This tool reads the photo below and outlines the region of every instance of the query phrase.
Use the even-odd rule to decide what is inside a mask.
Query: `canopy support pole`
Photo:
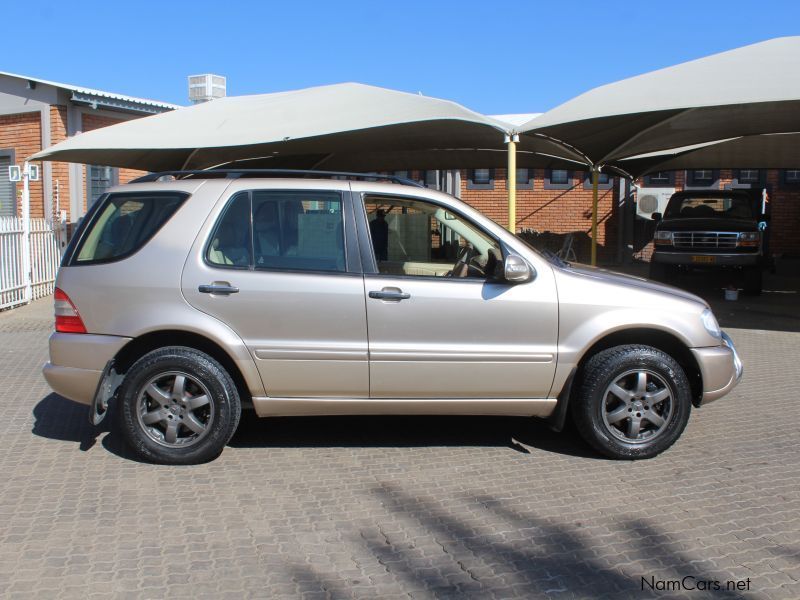
[[[506,136],[505,141],[507,145],[508,162],[507,175],[506,179],[508,195],[508,230],[514,235],[516,228],[516,147],[520,137],[516,134]]]
[[[596,165],[592,165],[592,210],[591,233],[591,265],[596,267],[597,261],[597,236],[598,214],[598,198],[599,176],[600,168]]]

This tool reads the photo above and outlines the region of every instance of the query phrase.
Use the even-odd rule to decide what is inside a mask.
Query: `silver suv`
[[[653,457],[673,444],[686,426],[691,409],[726,395],[740,380],[743,368],[730,339],[722,332],[706,302],[690,293],[645,280],[572,264],[542,254],[456,198],[393,178],[294,173],[216,171],[153,174],[112,190],[92,206],[64,256],[55,291],[55,326],[44,376],[60,395],[91,406],[90,417],[96,425],[113,407],[122,434],[140,456],[156,462],[186,465],[217,457],[236,430],[242,408],[252,408],[260,416],[407,414],[521,415],[548,418],[555,429],[561,429],[569,411],[586,442],[607,456],[628,459]]]

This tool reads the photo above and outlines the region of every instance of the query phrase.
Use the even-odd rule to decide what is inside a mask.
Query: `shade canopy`
[[[640,155],[617,161],[615,164],[625,171],[636,177],[652,172],[681,169],[724,168],[743,169],[800,168],[800,133],[755,135],[711,142]]]
[[[605,165],[619,159],[656,151],[749,135],[800,131],[800,41],[800,36],[774,39],[699,59],[595,88],[522,125],[519,130],[527,135],[545,136],[566,142],[580,150],[592,164]]]
[[[346,83],[279,93],[225,98],[80,134],[32,156],[30,160],[42,159],[133,168],[150,171],[207,168],[246,159],[253,167],[259,160],[262,166],[365,170],[399,168],[456,168],[468,166],[464,161],[481,166],[498,166],[506,162],[504,138],[514,126],[470,110],[454,102],[355,83]],[[522,166],[551,166],[561,160],[582,161],[581,156],[551,141],[532,138],[520,146],[526,158]]]

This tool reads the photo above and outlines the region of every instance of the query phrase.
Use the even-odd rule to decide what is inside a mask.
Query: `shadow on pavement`
[[[690,576],[690,581],[727,580],[728,572],[718,572],[712,561],[701,561],[683,551],[679,542],[656,525],[657,516],[650,519],[622,518],[613,525],[607,546],[599,546],[582,528],[592,523],[571,522],[568,514],[558,521],[514,510],[502,499],[488,495],[464,497],[455,501],[453,506],[420,495],[407,493],[396,483],[382,483],[368,491],[387,512],[398,517],[403,529],[398,533],[396,525],[387,532],[377,525],[363,527],[356,539],[384,569],[387,577],[399,583],[405,592],[451,598],[524,597],[625,597],[659,597],[665,592],[650,590],[641,579],[652,575],[657,580],[681,580]],[[302,593],[325,591],[334,596],[356,584],[369,586],[372,582],[347,580],[335,573],[325,573],[308,564],[296,564],[291,569],[292,579],[297,582]],[[724,589],[692,592],[692,598],[754,599],[753,594]],[[417,540],[435,540],[423,548],[414,547]]]
[[[87,451],[94,447],[98,439],[102,434],[109,433],[103,437],[102,443],[103,447],[112,453],[120,457],[140,462],[138,458],[129,450],[120,436],[110,431],[110,422],[115,415],[111,414],[98,426],[93,426],[89,421],[89,410],[87,406],[67,399],[55,393],[51,393],[38,402],[32,411],[35,419],[32,433],[43,438],[78,443],[80,451]]]
[[[545,421],[531,418],[441,416],[355,416],[258,418],[252,410],[245,410],[239,426],[228,446],[232,447],[269,448],[380,447],[470,446],[505,447],[524,454],[530,454],[528,447],[561,454],[600,459],[569,427],[562,433],[551,432]],[[105,449],[120,457],[141,462],[109,424],[115,416],[111,414],[97,427],[90,425],[86,406],[51,393],[40,401],[32,410],[35,418],[32,434],[45,438],[77,443],[81,452],[91,449],[103,433],[102,445]]]
[[[87,406],[64,398],[55,393],[51,393],[34,406],[33,413],[35,420],[32,433],[38,436],[50,439],[79,443],[81,451],[86,451],[94,446],[100,434],[108,430],[105,421],[98,428],[89,423]]]
[[[238,429],[229,445],[233,447],[373,447],[476,446],[506,447],[524,454],[531,453],[526,446],[550,452],[597,459],[602,458],[590,449],[570,427],[561,433],[552,432],[545,421],[533,418],[517,417],[437,416],[352,416],[259,418],[251,411],[245,411]]]

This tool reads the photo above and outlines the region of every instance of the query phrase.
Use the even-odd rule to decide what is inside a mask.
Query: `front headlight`
[[[706,331],[712,336],[720,340],[721,337],[721,331],[718,323],[711,309],[706,307],[701,316],[701,320]]]
[[[738,246],[753,247],[758,246],[759,239],[760,235],[759,232],[740,232],[738,235]]]
[[[656,231],[654,237],[654,243],[657,245],[672,245],[673,241],[673,231]]]

